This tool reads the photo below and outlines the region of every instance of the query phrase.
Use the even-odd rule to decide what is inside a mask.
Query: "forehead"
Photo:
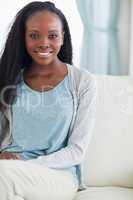
[[[51,12],[47,11],[40,11],[42,12],[38,12],[33,15],[29,17],[26,23],[26,28],[27,30],[36,29],[47,29],[62,30],[62,23],[59,17],[57,17],[59,16]]]

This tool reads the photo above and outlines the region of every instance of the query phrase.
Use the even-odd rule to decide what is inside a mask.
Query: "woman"
[[[46,200],[59,199],[64,200],[73,199],[77,190],[83,189],[83,183],[81,179],[81,173],[80,166],[86,152],[87,147],[89,143],[95,118],[96,86],[93,75],[86,71],[72,66],[72,49],[71,38],[68,24],[66,19],[62,12],[51,2],[31,2],[19,11],[8,35],[4,50],[0,60],[0,111],[1,118],[0,145],[0,188],[1,200],[32,199],[48,199]]]

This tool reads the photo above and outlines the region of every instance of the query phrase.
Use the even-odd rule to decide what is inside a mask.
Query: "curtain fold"
[[[86,0],[82,1],[80,0],[76,0],[77,7],[82,21],[83,23],[83,29],[84,27],[83,36],[82,47],[80,53],[81,56],[80,61],[80,66],[81,68],[85,68],[91,72],[93,73],[100,74],[105,74],[120,75],[121,73],[121,68],[119,50],[119,46],[117,32],[117,25],[119,14],[120,4],[120,0]]]

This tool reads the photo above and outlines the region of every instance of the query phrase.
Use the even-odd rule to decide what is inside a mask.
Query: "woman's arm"
[[[3,159],[8,159],[8,160],[12,159],[15,160],[13,159],[17,160],[15,159],[20,160],[21,159],[19,155],[15,153],[7,152],[1,152],[0,155],[0,160]]]
[[[93,77],[90,83],[89,81],[89,85],[88,88],[86,88],[81,92],[78,104],[78,108],[75,121],[74,126],[68,141],[68,145],[60,150],[56,152],[49,154],[50,155],[41,156],[36,159],[29,160],[26,162],[32,162],[42,164],[48,167],[55,168],[65,168],[73,166],[81,163],[84,157],[89,143],[91,138],[93,126],[94,126],[96,107],[96,83],[94,78]]]

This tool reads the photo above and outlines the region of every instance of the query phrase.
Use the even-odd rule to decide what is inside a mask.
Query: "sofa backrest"
[[[119,76],[97,75],[96,77],[98,89],[98,97],[97,108],[96,121],[91,141],[89,145],[88,149],[83,166],[84,177],[85,183],[89,186],[106,186],[110,185],[121,186],[133,187],[133,77],[127,76]]]

